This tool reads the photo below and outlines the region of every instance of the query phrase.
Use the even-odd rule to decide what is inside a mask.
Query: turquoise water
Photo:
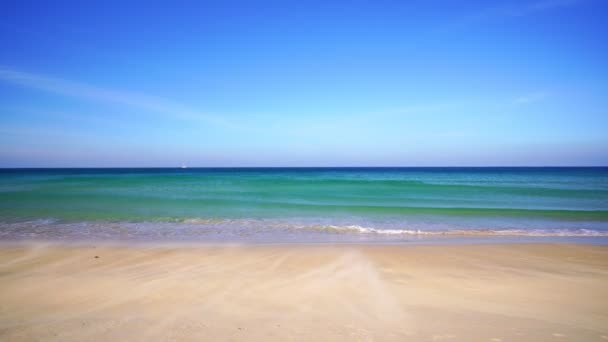
[[[554,237],[591,237],[599,239],[608,235],[608,168],[304,168],[238,169],[5,169],[0,171],[0,238],[56,238],[167,239],[205,240],[222,239],[263,239],[320,241],[381,239],[391,241],[429,236]]]

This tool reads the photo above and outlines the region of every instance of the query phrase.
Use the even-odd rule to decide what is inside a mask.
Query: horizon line
[[[351,168],[608,168],[608,165],[544,165],[540,166],[524,165],[483,165],[451,166],[448,165],[444,166],[189,166],[185,168],[180,166],[83,166],[51,167],[40,166],[34,167],[0,167],[0,170],[31,169],[178,169],[182,170],[195,169],[267,169],[273,168],[278,169],[293,168],[308,169],[315,168],[319,169],[328,168],[342,168],[346,169]]]

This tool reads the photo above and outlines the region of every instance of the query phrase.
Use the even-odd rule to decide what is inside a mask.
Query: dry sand
[[[372,341],[608,341],[608,246],[554,245],[343,246],[245,246],[151,247],[67,246],[30,244],[0,246],[0,340],[115,341],[200,340],[213,341]]]

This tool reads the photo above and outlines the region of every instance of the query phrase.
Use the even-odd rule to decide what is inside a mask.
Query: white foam
[[[298,223],[288,220],[233,219],[228,220],[224,219],[212,219],[195,218],[182,221],[183,223],[201,225],[243,227],[255,228],[259,230],[297,230],[338,233],[389,235],[439,236],[443,235],[454,236],[501,236],[576,237],[608,237],[608,232],[588,229],[460,229],[456,228],[452,229],[446,228],[440,230],[436,229],[423,230],[419,229],[395,228],[381,228],[358,225],[344,225],[304,223]]]
[[[385,229],[366,227],[355,225],[335,226],[337,225],[328,225],[319,227],[302,227],[303,229],[326,230],[333,230],[339,233],[383,234],[390,235],[441,235],[464,236],[468,235],[487,236],[545,236],[549,237],[553,236],[570,237],[585,237],[587,236],[608,237],[608,232],[602,232],[586,229],[579,229],[569,230],[565,229],[555,230],[531,230],[511,229],[491,230],[493,229],[449,230],[439,230]]]

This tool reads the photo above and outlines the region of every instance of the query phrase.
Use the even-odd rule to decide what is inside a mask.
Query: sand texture
[[[608,341],[608,247],[579,245],[508,245],[386,246],[136,246],[66,246],[34,243],[0,246],[0,341],[11,341],[368,341]]]

